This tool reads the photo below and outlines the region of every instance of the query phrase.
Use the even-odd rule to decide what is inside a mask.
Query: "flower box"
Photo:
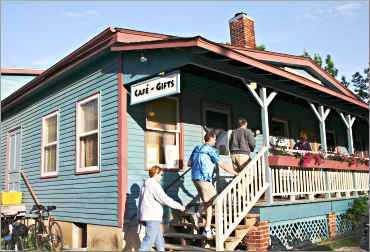
[[[315,163],[315,159],[311,159],[310,161],[305,163],[304,167],[311,168],[320,168],[340,170],[351,170],[364,171],[368,171],[369,169],[368,165],[355,162],[354,164],[350,164],[350,163],[345,161],[341,161],[329,160],[321,159],[320,164]],[[269,165],[272,166],[296,167],[301,167],[300,163],[300,159],[292,156],[276,155],[270,155],[269,158]]]

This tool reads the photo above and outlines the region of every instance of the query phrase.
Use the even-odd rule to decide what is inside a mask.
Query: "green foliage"
[[[349,87],[350,83],[346,78],[347,77],[343,76],[341,78],[341,82],[345,87]]]
[[[315,53],[314,56],[313,60],[314,60],[316,64],[318,64],[321,68],[322,66],[322,59],[320,55]]]
[[[368,197],[364,196],[365,197],[361,197],[354,200],[352,208],[349,209],[345,215],[345,219],[351,222],[354,226],[354,230],[359,227],[363,224],[364,218],[368,214],[369,210]]]
[[[355,93],[359,98],[365,102],[368,102],[369,98],[369,91],[368,93],[369,85],[369,68],[367,68],[363,71],[365,75],[366,76],[364,76],[358,72],[352,75],[352,83],[355,89],[354,88]]]
[[[323,66],[323,61],[321,56],[317,53],[316,52],[312,58],[310,54],[305,48],[302,56],[310,58],[318,65],[321,67],[324,67],[325,70],[334,77],[336,77],[338,74],[338,70],[335,66],[332,58],[331,55],[328,54],[326,57],[325,62],[325,66]]]
[[[326,66],[324,68],[326,71],[334,77],[336,77],[338,73],[338,69],[336,68],[335,68],[333,60],[330,54],[328,54],[325,60]]]
[[[266,46],[263,44],[259,44],[261,45],[258,45],[254,48],[261,51],[265,51],[266,50]]]
[[[306,49],[304,49],[303,54],[302,56],[305,57],[311,58],[311,56]]]

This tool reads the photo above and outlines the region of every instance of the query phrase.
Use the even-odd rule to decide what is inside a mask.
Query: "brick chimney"
[[[231,45],[235,46],[251,48],[255,48],[256,47],[255,38],[254,25],[254,21],[243,12],[239,12],[241,13],[236,13],[234,17],[233,18],[229,20],[230,33],[231,41]]]

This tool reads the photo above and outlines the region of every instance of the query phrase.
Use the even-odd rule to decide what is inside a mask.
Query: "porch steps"
[[[266,178],[266,161],[268,153],[268,147],[263,147],[244,169],[226,185],[213,201],[214,210],[212,220],[216,233],[214,237],[208,239],[202,235],[205,221],[203,215],[201,222],[203,227],[195,227],[192,223],[192,219],[191,215],[196,211],[199,206],[191,204],[186,213],[181,213],[177,211],[172,212],[177,222],[169,223],[169,230],[164,233],[165,241],[169,244],[178,245],[172,246],[171,250],[181,250],[185,247],[191,246],[201,248],[208,248],[221,251],[226,250],[234,250],[242,242],[244,238],[254,227],[260,215],[251,212],[252,208],[265,192],[269,185]]]
[[[201,234],[204,228],[201,224],[197,229],[194,224],[189,221],[189,217],[191,216],[191,213],[178,213],[177,218],[180,219],[180,222],[176,222],[170,223],[170,230],[164,233],[164,237],[166,241],[166,249],[172,251],[184,251],[188,250],[208,251],[215,250],[215,237],[208,239]],[[225,250],[230,251],[234,250],[242,241],[247,234],[253,229],[259,217],[260,214],[248,213],[240,225],[237,226],[233,233],[233,236],[228,237],[225,241]],[[212,228],[216,225],[212,223]]]

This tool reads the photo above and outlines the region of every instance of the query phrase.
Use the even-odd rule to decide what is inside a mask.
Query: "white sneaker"
[[[215,230],[213,229],[207,230],[205,228],[202,234],[204,236],[208,239],[212,239],[215,235]]]
[[[197,211],[196,213],[192,213],[191,216],[194,226],[197,228],[199,227],[199,221],[200,215]]]

